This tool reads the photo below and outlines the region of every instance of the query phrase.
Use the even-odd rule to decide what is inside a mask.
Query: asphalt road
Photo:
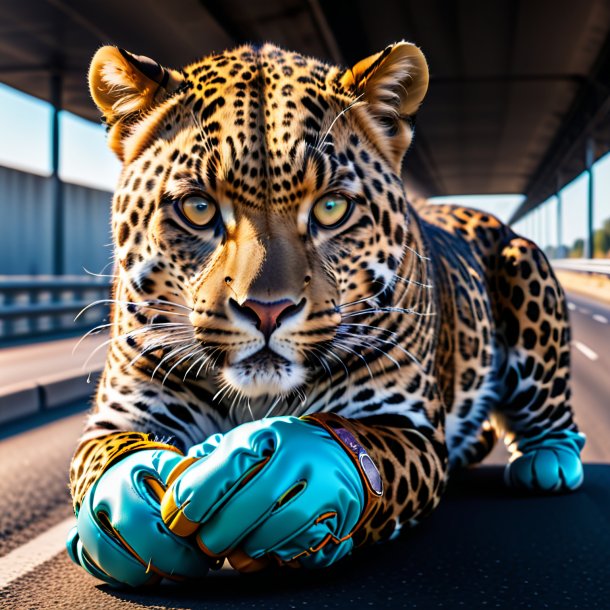
[[[583,455],[587,462],[585,486],[576,494],[537,498],[515,496],[502,487],[500,466],[478,467],[454,482],[440,508],[426,521],[398,541],[367,550],[331,570],[318,573],[282,572],[248,577],[226,570],[214,574],[196,587],[179,587],[169,584],[144,592],[116,591],[99,583],[71,563],[61,547],[72,518],[66,479],[68,464],[84,415],[82,405],[0,429],[0,608],[17,610],[45,608],[95,609],[172,608],[402,608],[608,608],[610,604],[610,442],[610,308],[574,295],[570,305],[573,324],[574,405],[578,420],[589,439]],[[503,450],[493,452],[490,463],[504,463]]]
[[[572,346],[573,406],[578,424],[588,437],[583,454],[583,460],[610,463],[610,307],[580,296],[570,295],[569,303],[573,337]]]
[[[84,371],[90,371],[102,368],[105,360],[105,351],[103,347],[95,351],[109,337],[104,333],[85,337],[81,342],[80,337],[73,337],[59,340],[25,344],[4,349],[0,349],[0,388],[25,381],[31,381],[60,373],[67,374],[73,371],[75,376],[82,375]],[[86,360],[88,366],[82,368]]]

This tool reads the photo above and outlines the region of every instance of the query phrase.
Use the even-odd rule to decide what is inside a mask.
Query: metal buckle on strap
[[[383,485],[380,473],[373,461],[364,448],[346,428],[333,428],[335,435],[340,439],[343,444],[354,456],[358,462],[371,490],[376,496],[383,496]]]
[[[358,441],[350,431],[344,427],[343,418],[329,413],[316,413],[307,415],[302,418],[306,421],[311,421],[316,423],[324,428],[343,446],[354,461],[364,481],[372,499],[379,498],[383,495],[383,484],[381,475],[378,468],[366,450]]]

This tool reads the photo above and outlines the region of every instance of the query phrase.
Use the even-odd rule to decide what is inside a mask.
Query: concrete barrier
[[[596,274],[610,276],[610,259],[551,259],[551,263],[554,268],[560,270],[572,271],[577,273]]]
[[[42,388],[41,409],[53,409],[91,396],[95,390],[100,371],[99,370],[89,373],[83,373],[81,369],[45,377],[38,380],[38,385]]]
[[[29,381],[4,387],[0,391],[0,425],[34,414],[41,410],[40,390],[39,386],[34,382]]]
[[[86,373],[79,369],[61,372],[63,373],[42,377],[38,379],[8,386],[0,389],[0,425],[30,416],[42,411],[54,409],[78,401],[90,398],[94,393],[101,369]]]

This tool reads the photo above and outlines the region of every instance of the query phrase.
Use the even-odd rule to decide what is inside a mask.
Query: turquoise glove
[[[580,452],[584,446],[586,438],[584,434],[569,430],[545,432],[529,439],[520,439],[517,443],[517,450],[515,456],[505,469],[505,480],[508,485],[517,488],[546,492],[558,492],[574,490],[580,486],[583,480],[583,469],[580,457]]]
[[[204,578],[212,562],[194,545],[172,534],[164,525],[160,516],[160,500],[171,472],[186,458],[172,451],[155,449],[137,451],[126,456],[102,474],[86,493],[77,516],[77,526],[69,533],[67,548],[71,559],[94,576],[114,586],[130,585],[134,587],[159,581],[163,576],[177,580]]]
[[[212,557],[230,555],[234,550],[254,559],[273,556],[283,562],[297,560],[300,565],[308,567],[323,567],[333,563],[350,552],[353,546],[352,536],[367,508],[366,481],[356,464],[359,459],[373,475],[377,495],[381,495],[381,479],[370,458],[345,429],[340,431],[351,445],[349,449],[322,427],[295,417],[275,417],[244,424],[223,435],[217,435],[188,451],[189,457],[202,457],[180,474],[168,489],[162,501],[162,516],[169,529],[182,537],[195,533],[199,546]]]

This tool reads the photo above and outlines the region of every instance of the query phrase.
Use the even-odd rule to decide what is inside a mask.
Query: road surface
[[[372,548],[333,569],[318,573],[277,573],[247,577],[223,570],[195,587],[179,587],[169,584],[144,592],[116,591],[94,580],[70,562],[62,547],[72,519],[66,477],[70,457],[85,414],[79,409],[43,415],[34,420],[5,427],[0,438],[0,608],[20,610],[30,608],[103,609],[166,608],[395,608],[607,608],[610,594],[610,420],[610,308],[580,297],[569,297],[573,329],[574,404],[579,424],[589,438],[583,455],[586,462],[586,483],[578,493],[559,497],[519,497],[504,490],[500,465],[479,467],[455,481],[438,510],[420,526],[396,542]],[[492,465],[505,460],[501,449],[490,455]]]
[[[6,386],[16,384],[62,373],[67,374],[73,372],[75,376],[82,375],[84,371],[92,371],[102,367],[105,359],[105,352],[104,348],[96,349],[109,338],[103,333],[80,338],[67,338],[61,340],[31,343],[18,346],[0,349],[0,389]],[[86,368],[82,367],[86,360]]]

